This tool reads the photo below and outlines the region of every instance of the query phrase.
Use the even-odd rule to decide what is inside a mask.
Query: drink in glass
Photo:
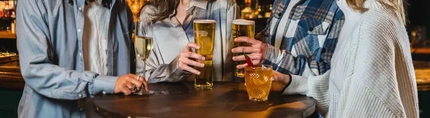
[[[248,95],[250,100],[253,101],[267,101],[271,86],[272,82],[271,80],[272,74],[272,67],[269,65],[263,65],[260,67],[246,67],[245,70],[245,82]]]
[[[255,32],[255,22],[251,20],[239,19],[235,19],[237,20],[233,20],[232,25],[232,38],[234,39],[238,37],[244,36],[252,38],[254,38]],[[244,76],[244,71],[243,69],[239,69],[235,68],[235,76],[238,77],[243,78]],[[248,43],[240,42],[241,43],[235,42],[235,47],[244,46],[249,46],[249,44]],[[244,61],[240,62],[236,62],[236,65],[243,64],[246,62]],[[237,53],[233,55],[235,56],[242,55]]]
[[[200,49],[196,50],[196,53],[201,55],[205,57],[205,60],[200,63],[204,63],[204,67],[202,68],[196,67],[197,70],[201,72],[201,74],[196,76],[194,85],[196,89],[212,89],[213,83],[213,79],[212,75],[213,71],[212,66],[213,51],[214,47],[215,31],[215,25],[216,21],[214,20],[194,20],[194,25],[195,43],[200,46]]]
[[[135,27],[134,44],[135,50],[137,55],[136,56],[144,62],[143,65],[144,71],[140,76],[138,79],[141,77],[144,77],[144,75],[146,71],[146,60],[150,55],[151,50],[152,52],[153,46],[153,38],[152,27],[152,23],[148,22],[148,23],[139,21],[135,23]],[[151,94],[154,92],[152,91],[144,91],[144,89],[142,89],[139,91],[133,90],[135,87],[132,88],[133,93],[138,95]]]
[[[147,59],[149,55],[152,50],[153,46],[153,38],[151,37],[145,36],[141,36],[137,35],[136,37],[135,35],[135,46],[138,58],[139,58],[143,61],[147,61],[145,60]]]

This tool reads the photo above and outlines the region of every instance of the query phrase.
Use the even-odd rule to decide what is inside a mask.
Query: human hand
[[[236,53],[240,54],[247,53],[247,54],[250,58],[252,61],[253,65],[261,65],[261,64],[265,57],[265,55],[267,51],[267,44],[255,39],[247,37],[239,37],[233,40],[236,42],[242,42],[250,44],[250,46],[241,46],[231,49],[232,53]],[[246,61],[245,56],[243,55],[233,56],[233,61]],[[247,66],[246,62],[245,64],[241,64],[236,66],[236,68],[241,69],[245,68]]]
[[[283,90],[287,85],[290,81],[291,79],[289,75],[283,74],[276,71],[273,71],[272,74],[272,83],[271,90],[274,91],[283,91]]]
[[[148,84],[144,78],[140,78],[140,76],[137,76],[133,74],[128,74],[118,77],[117,81],[115,85],[114,93],[122,93],[126,95],[130,95],[132,91],[132,89],[135,89],[140,90],[143,84],[144,86],[146,91],[149,91],[149,87]]]
[[[178,68],[192,73],[198,75],[200,75],[200,72],[192,67],[193,66],[202,68],[204,65],[203,63],[199,63],[205,60],[205,56],[204,58],[202,55],[192,52],[192,49],[196,49],[197,50],[201,48],[196,44],[194,43],[188,43],[184,50],[183,50],[179,56],[178,61]]]

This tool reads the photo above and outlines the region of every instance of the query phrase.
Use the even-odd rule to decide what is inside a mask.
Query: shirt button
[[[81,11],[82,11],[82,7],[77,8]]]
[[[82,94],[79,94],[78,97],[82,97]]]
[[[82,53],[78,53],[80,54],[78,55],[82,57]]]
[[[78,29],[77,31],[78,33],[81,32],[81,29]]]

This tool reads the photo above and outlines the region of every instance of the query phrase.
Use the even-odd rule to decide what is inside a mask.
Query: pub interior
[[[23,89],[25,82],[20,72],[19,60],[17,48],[16,37],[15,12],[14,10],[19,0],[0,0],[0,97],[0,118],[13,118],[18,117],[17,114],[18,104],[23,92]],[[414,63],[416,79],[418,88],[418,95],[419,101],[420,117],[425,118],[430,118],[430,0],[407,0],[405,5],[407,13],[407,24],[406,26],[411,44],[411,50],[412,58]],[[266,26],[272,10],[274,0],[235,0],[240,9],[240,14],[242,19],[250,20],[255,22],[255,33],[262,31]],[[110,110],[100,111],[98,113],[106,113]],[[143,2],[143,0],[127,0],[130,1],[138,1]],[[133,104],[133,101],[128,103]],[[155,85],[158,86],[165,87],[160,85]],[[93,107],[98,109],[100,107]]]

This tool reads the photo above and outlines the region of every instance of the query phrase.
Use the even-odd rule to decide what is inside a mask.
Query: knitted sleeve
[[[335,113],[337,117],[347,118],[348,117],[366,117],[389,118],[402,118],[406,117],[405,104],[403,104],[400,94],[402,90],[398,89],[404,84],[397,81],[400,79],[413,79],[411,78],[397,78],[399,74],[407,74],[407,71],[395,71],[399,68],[405,68],[401,66],[396,66],[397,59],[407,58],[403,56],[397,57],[396,52],[400,50],[398,43],[400,41],[409,39],[401,39],[403,38],[399,35],[406,32],[398,29],[402,26],[388,17],[382,17],[377,16],[373,17],[370,17],[361,22],[357,35],[352,40],[358,40],[357,45],[354,45],[350,48],[356,48],[356,55],[352,57],[353,67],[353,73],[344,80],[339,101],[335,101],[337,106],[336,111],[330,113]]]

